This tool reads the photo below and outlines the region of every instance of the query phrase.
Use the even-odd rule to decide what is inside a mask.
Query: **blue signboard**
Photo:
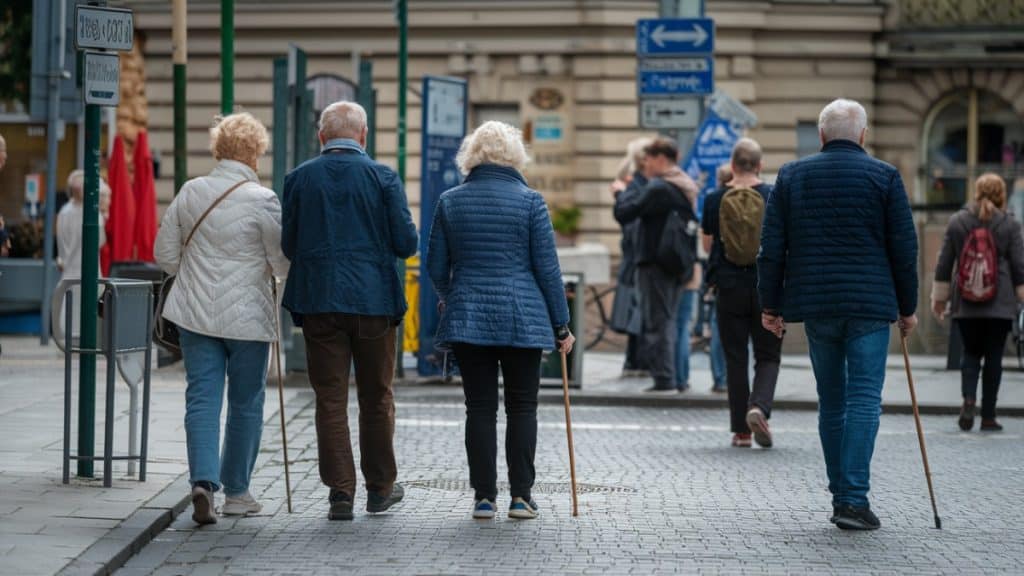
[[[658,59],[640,62],[638,72],[638,89],[640,97],[649,96],[661,96],[707,94],[714,91],[714,64],[713,57],[708,56],[698,59],[691,58],[679,60]]]
[[[714,21],[709,18],[691,18],[689,19],[642,19],[637,21],[636,32],[638,56],[661,56],[707,54],[714,53]]]
[[[422,377],[441,374],[443,354],[436,350],[434,340],[438,323],[437,296],[433,289],[427,269],[427,251],[435,208],[440,195],[445,191],[461,183],[461,177],[455,162],[457,152],[466,134],[468,97],[466,81],[455,78],[426,76],[423,80],[421,180],[420,273],[419,308],[419,351],[417,357],[417,371]]]
[[[692,148],[682,166],[687,173],[700,187],[698,206],[698,216],[702,213],[705,196],[717,188],[717,167],[730,162],[732,150],[741,136],[739,130],[730,122],[709,109],[699,129]]]

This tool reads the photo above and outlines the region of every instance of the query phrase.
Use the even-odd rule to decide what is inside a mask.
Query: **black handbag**
[[[154,339],[157,344],[166,350],[177,355],[181,356],[180,331],[176,325],[163,317],[164,307],[174,283],[175,276],[168,276],[161,284],[157,301],[156,316],[154,323]],[[215,207],[228,197],[234,190],[251,181],[242,180],[230,188],[215,200],[200,217],[193,227],[182,247],[179,261],[183,259],[187,249],[198,228]]]

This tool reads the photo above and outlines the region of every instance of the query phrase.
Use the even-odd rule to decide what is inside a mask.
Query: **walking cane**
[[[574,455],[574,447],[572,434],[567,369],[567,353],[562,350],[561,357],[562,381],[567,434],[572,492],[572,517],[578,516],[577,488],[576,481]]]
[[[280,346],[282,336],[280,314],[280,305],[275,309],[276,319],[275,325],[277,334],[277,338],[273,346],[278,386],[278,391],[280,406],[279,412],[281,428],[286,489],[287,507],[289,515],[292,512],[292,501],[291,494],[289,461],[287,443],[285,410],[285,406],[283,392],[283,381],[281,365]],[[275,281],[274,291],[275,299],[277,303],[277,286]]]
[[[910,393],[913,413],[928,487],[934,518],[935,528],[942,530],[941,520],[938,514],[926,448],[924,436],[919,413],[914,383],[911,370],[906,336],[901,336],[902,348]]]

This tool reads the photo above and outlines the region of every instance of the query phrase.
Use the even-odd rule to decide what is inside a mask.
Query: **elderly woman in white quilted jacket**
[[[249,492],[250,478],[259,449],[263,418],[264,393],[270,344],[276,337],[277,307],[273,291],[274,277],[285,278],[290,264],[280,249],[281,209],[277,194],[258,183],[257,162],[269,146],[266,128],[249,113],[238,113],[221,118],[211,130],[211,150],[218,163],[209,175],[188,181],[167,209],[156,240],[155,258],[163,270],[177,276],[164,308],[164,317],[178,326],[187,379],[185,424],[195,522],[202,524],[216,523],[213,494],[223,487],[225,495],[223,515],[241,515],[260,512],[261,506]],[[228,411],[222,451],[220,444],[220,418],[227,376]]]

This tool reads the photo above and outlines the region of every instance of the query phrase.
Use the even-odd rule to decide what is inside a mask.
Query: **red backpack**
[[[958,260],[957,283],[962,299],[970,302],[979,303],[988,302],[995,298],[998,290],[998,254],[994,238],[987,226],[983,225],[970,231],[966,239]]]

